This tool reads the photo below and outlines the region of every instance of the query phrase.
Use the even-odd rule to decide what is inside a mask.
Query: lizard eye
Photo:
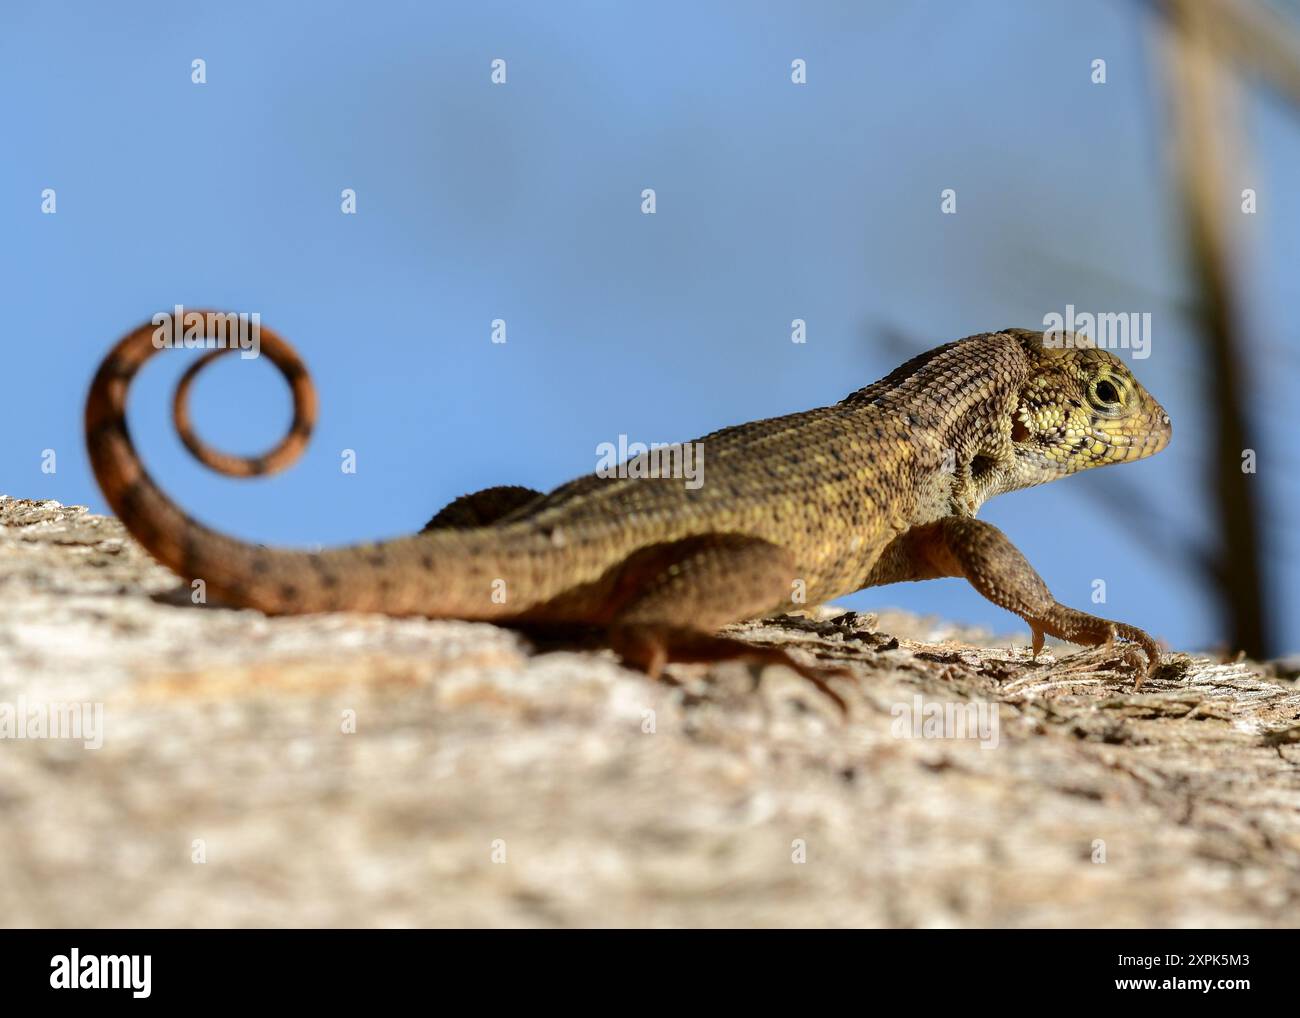
[[[1095,383],[1090,390],[1090,401],[1097,410],[1112,412],[1119,408],[1122,402],[1122,393],[1120,387],[1107,378]]]

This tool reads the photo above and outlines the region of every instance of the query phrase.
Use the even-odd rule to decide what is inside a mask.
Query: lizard
[[[1005,534],[975,515],[987,498],[1104,465],[1141,459],[1164,449],[1171,437],[1171,419],[1119,358],[1080,335],[1013,328],[970,336],[932,349],[832,405],[721,429],[698,440],[704,483],[692,488],[669,476],[585,476],[544,493],[518,486],[493,487],[457,499],[410,536],[314,551],[265,547],[219,533],[185,513],[148,475],[128,433],[127,392],[138,369],[160,349],[149,323],[123,336],[101,362],[86,399],[85,432],[90,463],[105,498],[130,533],[156,559],[189,583],[200,578],[223,603],[275,615],[343,611],[488,621],[510,625],[599,627],[624,663],[657,678],[669,662],[741,660],[788,665],[833,696],[823,672],[776,647],[757,647],[718,632],[732,623],[789,612],[883,583],[963,576],[981,595],[1027,622],[1036,659],[1047,635],[1084,646],[1120,644],[1133,661],[1137,687],[1160,659],[1158,643],[1142,629],[1064,606]],[[173,395],[173,419],[180,438],[197,460],[226,475],[249,477],[274,473],[292,463],[305,447],[318,413],[315,389],[297,352],[273,330],[262,326],[260,349],[279,370],[293,394],[293,421],[278,445],[261,456],[235,456],[211,448],[196,435],[188,414],[188,394],[198,371],[235,346],[211,349],[188,366]]]

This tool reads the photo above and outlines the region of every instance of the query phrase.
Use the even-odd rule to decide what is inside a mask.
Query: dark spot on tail
[[[318,554],[311,554],[308,560],[311,566],[319,576],[321,585],[328,589],[336,588],[339,584],[339,579],[331,570],[323,558]]]
[[[109,358],[102,363],[98,373],[103,377],[112,380],[130,379],[137,369],[138,365],[125,357],[118,356]]]
[[[187,515],[183,522],[182,561],[182,570],[186,576],[195,577],[197,573],[197,564],[199,560],[198,535],[198,524]]]
[[[116,415],[99,423],[90,430],[87,436],[88,445],[96,446],[102,443],[106,437],[112,434],[126,434],[125,422],[121,415]]]
[[[124,486],[118,498],[121,504],[120,514],[123,518],[136,519],[140,514],[140,505],[144,489],[144,482],[138,478]]]

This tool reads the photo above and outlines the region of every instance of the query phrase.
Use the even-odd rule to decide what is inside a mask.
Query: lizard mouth
[[[1101,421],[1089,429],[1081,444],[1086,450],[1090,444],[1093,456],[1105,462],[1123,462],[1147,457],[1163,450],[1168,444],[1172,435],[1172,426],[1169,416],[1157,403],[1150,412],[1144,415],[1136,428],[1131,420],[1116,427],[1117,422]]]
[[[1172,437],[1172,422],[1170,417],[1162,406],[1152,401],[1153,405],[1148,417],[1149,426],[1143,437],[1140,455],[1151,455],[1164,449],[1169,443]]]

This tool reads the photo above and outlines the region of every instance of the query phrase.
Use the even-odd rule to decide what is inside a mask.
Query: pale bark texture
[[[116,521],[56,503],[0,498],[0,710],[83,702],[103,705],[103,747],[68,738],[0,738],[0,922],[12,926],[1285,926],[1300,917],[1300,699],[1294,668],[1175,655],[1137,692],[1117,655],[1057,646],[1032,663],[1023,633],[1000,639],[900,614],[789,619],[737,628],[748,638],[854,666],[857,682],[834,680],[849,716],[789,670],[729,664],[670,667],[671,682],[652,683],[600,649],[540,647],[492,625],[341,615],[283,618],[191,604],[190,592],[135,545]],[[980,732],[926,731],[927,711],[980,706],[987,728]]]

